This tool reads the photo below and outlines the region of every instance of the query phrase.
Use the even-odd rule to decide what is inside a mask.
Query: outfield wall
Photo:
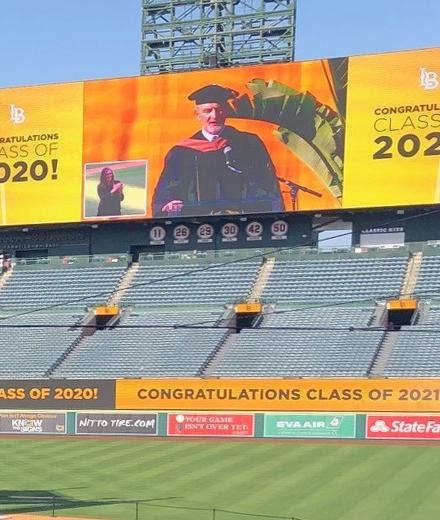
[[[440,381],[430,379],[386,380],[356,379],[289,380],[165,379],[147,380],[18,380],[0,381],[0,435],[10,435],[145,436],[183,438],[188,437],[302,439],[405,439],[440,440]]]
[[[53,411],[31,411],[10,410],[0,412],[0,434],[5,435],[105,436],[167,437],[180,438],[279,439],[347,439],[440,440],[440,414],[435,415],[421,414],[379,414],[293,413],[236,413],[214,412],[163,412]]]

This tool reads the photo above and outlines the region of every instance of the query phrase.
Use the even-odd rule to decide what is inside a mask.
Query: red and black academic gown
[[[190,216],[231,213],[277,212],[285,210],[274,167],[265,146],[258,136],[226,126],[223,131],[220,138],[210,143],[200,132],[174,146],[165,157],[164,168],[153,195],[152,208],[154,217],[180,215]],[[180,200],[184,203],[180,213],[169,213],[161,210],[171,200]]]

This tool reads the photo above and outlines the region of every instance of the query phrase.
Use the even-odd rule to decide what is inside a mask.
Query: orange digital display
[[[432,49],[379,55],[244,67],[0,90],[0,226],[209,215],[262,213],[439,203],[440,199],[440,49]]]
[[[432,204],[440,202],[440,48],[419,51],[357,57],[350,58],[348,87],[346,140],[344,166],[344,207],[374,207],[403,205]]]

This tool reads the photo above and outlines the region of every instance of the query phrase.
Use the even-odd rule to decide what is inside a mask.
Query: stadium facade
[[[247,12],[240,2],[144,2],[144,72],[155,73],[147,76],[0,90],[2,133],[0,137],[0,250],[14,259],[0,280],[1,341],[7,361],[2,369],[4,406],[19,412],[22,423],[5,414],[2,432],[67,434],[222,435],[218,424],[230,424],[228,435],[248,437],[333,436],[341,438],[387,437],[393,427],[377,413],[439,412],[440,397],[434,381],[405,379],[438,377],[435,348],[427,329],[437,318],[440,176],[439,49],[301,62],[288,61],[293,55],[294,3],[265,2]],[[39,425],[22,409],[59,409]],[[314,418],[270,416],[282,413],[331,413]],[[413,340],[411,329],[424,339],[418,353],[408,352]],[[346,430],[334,413],[348,413]],[[274,44],[282,54],[272,63]],[[430,426],[429,438],[440,437]],[[96,410],[85,418],[82,409]],[[247,37],[240,27],[252,29]]]

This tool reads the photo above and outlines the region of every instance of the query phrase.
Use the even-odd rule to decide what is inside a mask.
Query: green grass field
[[[2,496],[54,495],[59,498],[83,500],[87,507],[68,506],[56,515],[127,520],[135,517],[135,505],[116,502],[133,499],[144,499],[150,501],[139,507],[139,520],[212,520],[212,512],[184,510],[179,507],[214,508],[313,520],[387,520],[403,518],[407,520],[435,519],[440,513],[440,448],[435,446],[395,446],[352,444],[311,444],[263,442],[181,442],[146,440],[36,440],[7,438],[0,440]],[[253,518],[218,512],[214,520],[236,520]],[[51,511],[51,507],[26,505],[26,511]],[[115,504],[92,504],[98,499],[115,499]],[[1,497],[2,513],[11,509]]]

